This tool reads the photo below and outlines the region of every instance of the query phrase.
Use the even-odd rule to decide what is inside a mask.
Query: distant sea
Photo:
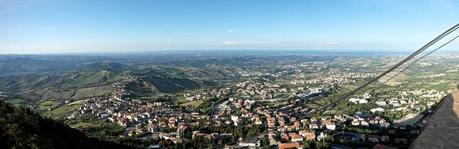
[[[236,50],[169,50],[155,51],[133,52],[125,52],[103,53],[98,53],[84,54],[87,55],[111,55],[115,56],[120,55],[129,55],[133,56],[140,55],[146,56],[147,55],[155,56],[168,55],[178,55],[211,56],[224,55],[228,56],[247,55],[271,56],[294,55],[355,55],[361,56],[384,55],[405,55],[410,54],[410,51],[389,51],[367,50],[244,50],[238,49]]]
[[[141,51],[131,50],[111,52],[92,52],[70,53],[47,53],[39,54],[0,54],[0,56],[12,56],[17,55],[26,56],[32,56],[37,55],[48,56],[52,55],[57,56],[100,56],[131,57],[155,56],[164,56],[168,55],[179,56],[274,56],[297,55],[318,55],[341,56],[376,56],[387,55],[402,56],[410,54],[414,51],[402,50],[397,51],[395,50],[290,50],[286,49],[270,50],[243,49],[238,49],[212,50],[206,49],[208,50],[163,50]],[[434,54],[444,54],[455,55],[459,54],[459,51],[438,51]]]

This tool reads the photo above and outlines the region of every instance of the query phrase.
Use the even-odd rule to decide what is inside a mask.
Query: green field
[[[47,111],[42,114],[43,115],[52,119],[58,120],[62,120],[66,118],[65,117],[69,116],[72,112],[80,107],[81,107],[82,101],[84,100],[79,100],[81,101],[76,101],[69,104],[66,104],[58,108],[54,109],[50,111]]]
[[[44,110],[46,110],[51,108],[56,104],[56,100],[54,99],[50,99],[42,101],[39,105],[39,109]]]
[[[102,95],[111,93],[112,88],[110,87],[112,86],[97,86],[99,87],[84,88],[78,89],[76,93],[73,97],[74,98],[78,99],[87,97],[98,96],[102,96]]]
[[[96,118],[91,115],[82,115],[82,116],[77,119],[79,120],[72,120],[65,122],[68,124],[73,128],[80,129],[78,130],[83,130],[88,136],[93,137],[104,139],[111,139],[115,137],[116,137],[124,132],[124,128],[112,122],[105,120],[101,120]]]

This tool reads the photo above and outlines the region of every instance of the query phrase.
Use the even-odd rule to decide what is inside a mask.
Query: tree
[[[311,148],[312,146],[312,142],[310,141],[303,141],[303,148]]]
[[[330,148],[329,143],[321,141],[318,141],[314,144],[316,144],[316,148],[321,149]]]
[[[261,141],[261,144],[264,149],[269,149],[270,145],[270,143],[267,135],[265,135]]]

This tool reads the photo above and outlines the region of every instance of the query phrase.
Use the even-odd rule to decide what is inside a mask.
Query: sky
[[[459,0],[316,0],[195,0],[11,0],[0,0],[0,54],[96,52],[164,51],[171,50],[264,50],[337,50],[412,51],[421,46],[448,28],[459,22]],[[455,43],[444,48],[450,50],[459,49],[459,44]]]

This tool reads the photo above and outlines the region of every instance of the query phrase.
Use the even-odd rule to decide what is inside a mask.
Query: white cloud
[[[220,44],[225,45],[238,45],[251,43],[247,41],[239,41],[231,40],[227,40],[225,41],[224,41]]]
[[[340,42],[320,42],[319,45],[321,47],[335,46],[341,44]]]
[[[233,33],[238,31],[234,29],[233,29],[227,29],[226,32],[229,33]]]

